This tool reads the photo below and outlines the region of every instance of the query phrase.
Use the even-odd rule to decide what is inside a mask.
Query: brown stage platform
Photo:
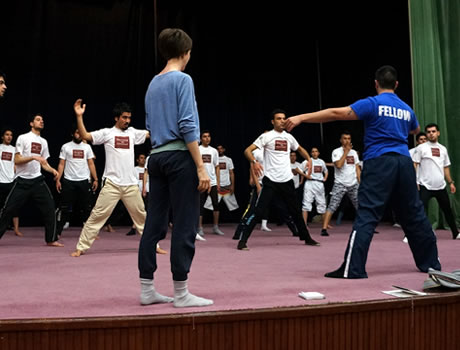
[[[43,232],[39,229],[24,228],[25,238],[19,239],[9,234],[0,241],[2,296],[0,303],[0,350],[35,349],[259,349],[460,349],[460,294],[456,292],[433,293],[427,296],[399,299],[382,294],[381,290],[390,290],[392,283],[419,290],[426,275],[415,271],[407,245],[401,242],[402,232],[382,223],[371,247],[368,264],[369,279],[356,281],[327,279],[320,276],[341,262],[350,226],[345,224],[331,230],[331,237],[323,238],[318,235],[318,228],[313,225],[310,229],[322,244],[319,248],[302,246],[285,228],[275,227],[272,233],[256,231],[251,239],[249,252],[236,251],[231,236],[234,225],[223,226],[225,237],[207,235],[208,242],[197,242],[197,252],[190,278],[192,292],[214,299],[215,305],[209,308],[175,309],[170,305],[139,307],[137,300],[139,290],[136,279],[136,246],[139,239],[124,236],[125,228],[118,228],[115,234],[104,233],[86,256],[72,260],[68,255],[74,246],[78,235],[78,229],[66,231],[63,240],[66,245],[62,250],[43,247]],[[451,241],[448,231],[437,231],[440,256],[445,271],[457,268],[460,241]],[[318,291],[326,295],[326,300],[306,301],[296,296],[301,290]],[[156,281],[166,284],[169,277],[167,256],[156,274]],[[111,292],[112,284],[120,284],[120,296]],[[59,272],[56,286],[48,276]],[[120,275],[106,274],[107,270],[120,270]],[[93,289],[82,282],[90,278]],[[71,282],[79,277],[80,288]],[[29,258],[36,262],[35,269],[31,268]],[[161,247],[170,248],[167,238]],[[41,290],[33,289],[38,284]]]

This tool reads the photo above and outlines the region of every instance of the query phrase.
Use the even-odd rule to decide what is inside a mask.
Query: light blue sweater
[[[188,74],[178,71],[171,71],[169,72],[155,76],[150,83],[145,98],[146,122],[146,127],[150,134],[151,144],[154,149],[176,140],[183,140],[186,144],[195,141],[199,141],[200,133],[199,117],[196,102],[194,88],[192,79]]]

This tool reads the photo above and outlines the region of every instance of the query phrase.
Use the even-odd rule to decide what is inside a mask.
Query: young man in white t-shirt
[[[60,196],[60,204],[57,213],[57,234],[61,235],[65,223],[69,221],[71,212],[77,207],[82,211],[82,221],[85,222],[89,216],[91,211],[92,192],[97,190],[98,186],[98,179],[96,169],[94,163],[94,155],[90,145],[82,141],[76,125],[71,134],[73,140],[64,144],[61,148],[59,157],[60,159],[58,167],[58,177],[56,180],[56,189]]]
[[[332,151],[332,161],[334,164],[334,184],[331,193],[329,205],[324,216],[323,225],[321,236],[329,236],[327,229],[331,218],[334,212],[337,210],[344,195],[347,194],[355,209],[357,210],[358,206],[358,192],[361,170],[359,164],[360,160],[356,151],[352,149],[351,136],[350,132],[344,131],[341,135],[340,141],[342,146]]]
[[[456,188],[450,172],[450,159],[446,148],[438,142],[440,134],[438,126],[432,122],[425,127],[425,131],[427,135],[428,141],[417,146],[417,150],[414,154],[413,160],[417,170],[417,183],[419,187],[420,198],[424,205],[426,212],[429,200],[433,197],[437,200],[439,205],[445,216],[447,222],[451,230],[453,239],[460,239],[460,235],[456,223],[451,207],[446,187],[446,179],[449,184],[451,194],[456,193]]]
[[[304,240],[306,245],[319,245],[319,243],[313,240],[310,235],[301,214],[301,208],[297,205],[294,184],[292,180],[293,175],[290,166],[290,154],[291,150],[298,151],[304,159],[310,160],[308,153],[301,147],[293,136],[284,130],[284,126],[286,118],[286,113],[282,110],[277,109],[272,112],[272,122],[274,129],[259,136],[244,152],[251,165],[251,169],[258,177],[263,170],[264,174],[262,189],[257,202],[255,212],[248,221],[248,225],[244,227],[240,240],[237,247],[238,250],[248,250],[247,241],[253,230],[256,224],[262,217],[265,210],[269,205],[274,195],[278,195],[281,200],[286,204],[289,213],[293,219],[298,231],[299,239]],[[258,163],[253,154],[253,151],[258,148],[264,150],[264,166]]]
[[[94,145],[104,144],[106,159],[102,187],[95,205],[81,232],[76,249],[71,255],[76,258],[83,254],[89,249],[96,238],[100,230],[110,216],[118,201],[121,200],[125,206],[138,232],[142,234],[146,216],[145,210],[134,168],[134,146],[143,144],[149,135],[148,130],[139,130],[129,126],[131,119],[131,107],[125,103],[118,103],[113,110],[115,125],[111,128],[106,128],[91,132],[87,131],[83,121],[86,105],[82,104],[82,100],[78,99],[73,106],[76,115],[78,130],[83,140],[90,142]]]
[[[200,137],[201,143],[199,147],[200,153],[208,175],[211,181],[211,188],[209,195],[211,198],[213,210],[213,232],[218,235],[225,235],[218,227],[219,221],[218,194],[220,190],[220,178],[219,157],[218,152],[214,147],[210,146],[211,136],[209,130],[201,131],[201,135]],[[204,234],[202,223],[204,208],[208,195],[207,191],[200,194],[200,215],[198,232],[197,233],[200,237],[196,236],[199,240]]]
[[[306,170],[303,174],[305,180],[302,207],[302,212],[305,223],[307,224],[308,218],[308,214],[312,209],[312,203],[316,201],[316,209],[319,214],[324,215],[326,211],[326,204],[324,184],[327,180],[328,172],[325,162],[319,158],[320,153],[317,147],[313,147],[311,150],[311,156],[312,160],[311,165],[311,172],[308,167],[308,163],[305,161],[301,164],[301,168]]]
[[[15,147],[11,144],[13,139],[13,133],[11,129],[5,128],[2,132],[2,142],[0,145],[0,208],[3,208],[7,197],[13,186],[15,177],[15,165],[14,163]],[[22,234],[19,230],[19,219],[17,215],[13,215],[13,223],[14,231],[17,236],[22,237]]]
[[[57,170],[51,167],[48,162],[49,154],[48,144],[46,140],[40,136],[41,132],[44,127],[44,122],[41,114],[34,114],[30,120],[31,131],[18,137],[16,144],[14,160],[16,165],[16,178],[13,187],[8,196],[5,204],[1,212],[0,223],[0,238],[5,232],[12,217],[23,205],[29,199],[33,199],[41,213],[45,226],[45,240],[48,246],[62,247],[64,245],[59,243],[56,231],[55,204],[54,199],[49,189],[41,172],[42,169],[52,174],[56,180],[58,174]]]

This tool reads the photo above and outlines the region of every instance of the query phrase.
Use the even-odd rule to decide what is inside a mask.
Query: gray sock
[[[142,305],[146,305],[158,303],[169,303],[174,301],[174,299],[170,297],[165,296],[157,292],[156,291],[153,285],[153,280],[149,279],[144,279],[140,278],[141,285],[141,289],[140,302]]]
[[[173,281],[174,287],[174,306],[179,308],[180,307],[191,307],[208,306],[213,304],[213,300],[202,298],[189,293],[187,286],[187,280],[183,281]]]

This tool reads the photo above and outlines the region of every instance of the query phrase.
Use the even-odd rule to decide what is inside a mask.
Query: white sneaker
[[[403,242],[405,243],[408,243],[408,240],[406,236],[403,238]]]
[[[401,225],[397,223],[396,223],[392,225],[394,226],[392,227],[401,228]]]
[[[66,222],[64,226],[63,225],[63,230],[64,230],[68,229],[70,225],[69,222]]]
[[[455,239],[458,240],[460,240],[460,232],[456,237]]]
[[[197,235],[201,235],[199,236],[204,237],[204,235],[205,235],[202,227],[200,227],[197,233]]]
[[[261,229],[262,231],[271,232],[272,230],[266,226],[261,226]]]
[[[196,236],[196,240],[201,241],[206,241],[206,239],[201,236],[197,233]]]

